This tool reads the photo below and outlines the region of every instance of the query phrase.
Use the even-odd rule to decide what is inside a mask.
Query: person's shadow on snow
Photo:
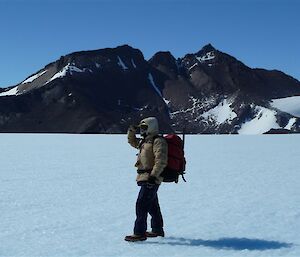
[[[292,244],[282,242],[274,241],[270,241],[258,239],[238,238],[221,238],[217,240],[213,240],[191,239],[179,237],[165,237],[164,240],[151,242],[152,241],[145,241],[144,244],[178,245],[187,246],[201,246],[210,247],[218,249],[235,250],[258,250],[262,251],[265,250],[274,250],[282,248],[287,248],[292,247]]]

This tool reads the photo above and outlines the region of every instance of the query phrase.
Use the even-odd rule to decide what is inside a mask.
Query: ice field
[[[150,239],[137,243],[124,242],[124,236],[132,233],[135,216],[135,203],[138,191],[135,181],[136,172],[134,166],[137,151],[129,146],[125,135],[81,135],[41,134],[0,134],[0,256],[27,257],[59,256],[63,257],[76,256],[96,257],[103,256],[126,256],[130,257],[153,256],[206,256],[256,256],[270,257],[277,256],[300,256],[300,135],[220,136],[187,136],[186,141],[187,175],[187,184],[181,180],[178,184],[163,184],[159,190],[159,198],[165,224],[166,237]]]

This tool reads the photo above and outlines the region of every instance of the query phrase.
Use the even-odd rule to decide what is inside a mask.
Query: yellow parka
[[[136,128],[130,127],[127,132],[128,142],[132,147],[139,149],[139,151],[135,165],[138,172],[136,180],[138,182],[147,181],[150,175],[156,177],[156,183],[159,184],[164,180],[160,175],[162,173],[168,162],[168,147],[167,143],[165,139],[161,137],[157,137],[158,133],[154,132],[155,133],[149,133],[144,139],[136,137]]]

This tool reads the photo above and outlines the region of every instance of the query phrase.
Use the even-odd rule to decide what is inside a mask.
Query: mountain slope
[[[272,104],[272,99],[300,96],[300,82],[278,71],[269,71],[261,69],[251,69],[233,57],[219,51],[211,45],[207,45],[195,54],[189,54],[176,60],[170,52],[158,52],[149,61],[145,60],[142,53],[137,49],[125,45],[120,47],[78,52],[63,56],[55,62],[49,64],[14,87],[9,88],[0,93],[0,132],[49,132],[84,133],[124,133],[129,124],[136,123],[142,118],[148,116],[157,116],[164,132],[182,130],[185,126],[188,133],[264,133],[272,129],[287,129],[295,132],[299,131],[300,122],[298,116]],[[251,129],[257,126],[262,129]]]
[[[272,104],[272,99],[291,96],[300,96],[300,82],[278,71],[270,71],[259,69],[252,69],[230,56],[217,50],[210,45],[207,45],[198,52],[194,54],[189,54],[180,59],[176,60],[168,53],[159,52],[149,61],[153,65],[168,77],[164,84],[163,91],[169,101],[169,106],[171,110],[171,116],[175,125],[184,123],[188,127],[188,131],[207,133],[252,133],[256,134],[258,130],[246,130],[241,128],[250,122],[253,126],[264,127],[264,129],[259,129],[260,133],[264,133],[273,128],[284,128],[289,124],[289,129],[293,131],[299,131],[299,119],[294,114],[285,112],[283,109],[278,109]],[[291,119],[295,121],[291,127],[290,125]],[[268,118],[261,120],[260,116]],[[174,68],[176,63],[177,70]]]

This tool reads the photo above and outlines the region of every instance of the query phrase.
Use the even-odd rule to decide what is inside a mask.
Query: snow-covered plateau
[[[179,256],[223,256],[256,256],[270,257],[277,256],[300,256],[300,189],[299,185],[300,179],[300,135],[228,136],[187,136],[186,141],[187,175],[187,184],[181,180],[178,184],[163,184],[159,190],[159,198],[165,224],[166,237],[150,239],[139,243],[128,243],[123,240],[125,235],[131,234],[135,217],[135,203],[138,190],[135,181],[136,172],[133,166],[137,151],[129,146],[125,135],[113,136],[103,135],[17,134],[0,134],[0,256],[26,257],[57,256],[65,257],[74,256],[98,257],[103,256],[137,256]]]

